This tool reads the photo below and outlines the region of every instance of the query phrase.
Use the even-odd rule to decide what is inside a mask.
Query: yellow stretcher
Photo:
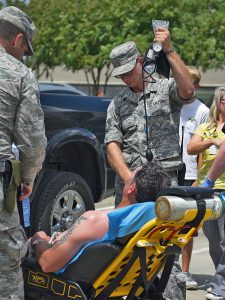
[[[62,276],[57,276],[51,273],[43,273],[37,263],[32,260],[27,258],[23,264],[24,277],[25,283],[26,299],[79,299],[83,300],[90,299],[101,300],[116,297],[122,297],[126,296],[127,300],[134,299],[144,299],[147,293],[149,299],[160,299],[168,280],[175,257],[202,226],[205,220],[219,218],[224,211],[224,207],[223,194],[214,193],[213,190],[207,189],[184,187],[166,189],[162,192],[156,203],[156,212],[157,218],[146,223],[138,232],[117,241],[113,244],[106,243],[91,246],[87,248],[77,261],[76,261],[64,272]]]

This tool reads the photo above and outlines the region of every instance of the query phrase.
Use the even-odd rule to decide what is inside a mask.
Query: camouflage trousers
[[[13,226],[7,229],[8,223],[10,219],[10,214],[4,210],[4,198],[2,186],[0,183],[0,300],[24,300],[24,288],[23,281],[22,270],[20,266],[21,260],[25,255],[27,250],[27,240],[23,228],[19,225],[17,215],[17,207],[12,215],[14,216],[14,222],[12,219]]]

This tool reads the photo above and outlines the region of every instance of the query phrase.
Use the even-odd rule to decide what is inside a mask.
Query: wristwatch
[[[175,50],[175,49],[172,45],[171,48],[167,51],[163,53],[166,55],[168,55],[174,52]]]
[[[41,242],[45,242],[46,244],[47,241],[43,239],[40,238],[40,239],[35,240],[32,244],[32,246],[34,246],[40,243]]]

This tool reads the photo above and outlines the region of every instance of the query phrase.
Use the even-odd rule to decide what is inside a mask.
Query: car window
[[[87,96],[86,95],[83,91],[82,91],[76,88],[71,85],[67,84],[62,84],[51,82],[39,82],[39,85],[40,93],[44,93],[61,94],[79,95]]]
[[[72,91],[60,90],[46,90],[44,91],[40,91],[41,93],[45,93],[60,94],[66,94],[75,95],[79,95],[81,94]]]
[[[196,97],[203,102],[206,106],[210,107],[212,103],[213,98],[215,89],[217,87],[200,87],[196,92]]]

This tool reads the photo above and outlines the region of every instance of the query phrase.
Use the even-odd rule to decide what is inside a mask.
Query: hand
[[[124,192],[129,194],[129,190],[131,190],[132,186],[133,182],[134,184],[134,179],[137,172],[139,172],[142,168],[142,166],[140,166],[135,169],[136,170],[130,171],[129,176],[124,182],[125,186],[124,184]]]
[[[48,243],[50,239],[49,235],[48,237],[44,231],[38,231],[40,232],[36,232],[30,240],[31,244],[32,245],[35,240],[42,239],[47,241]]]
[[[154,42],[157,42],[161,44],[164,52],[170,51],[169,50],[172,46],[172,44],[170,38],[170,33],[167,29],[160,27],[156,30],[154,40]]]
[[[128,172],[127,175],[125,179],[124,180],[124,189],[127,190],[127,187],[128,189],[133,178],[133,172],[129,170],[129,174]]]
[[[200,187],[205,188],[213,188],[214,186],[214,181],[210,180],[207,176],[205,179],[200,186]]]
[[[22,184],[21,192],[21,196],[19,197],[19,201],[22,201],[31,195],[33,187],[30,183],[30,185],[26,184]]]
[[[220,140],[215,139],[214,138],[213,143],[217,148],[220,148],[223,143],[225,140],[224,139],[220,139]]]

